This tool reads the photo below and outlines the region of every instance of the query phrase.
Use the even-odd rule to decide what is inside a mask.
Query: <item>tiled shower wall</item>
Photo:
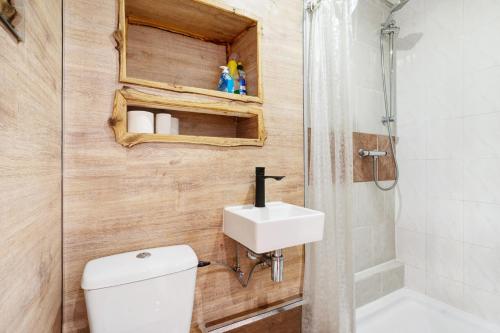
[[[355,113],[354,128],[356,132],[387,135],[385,128],[381,125],[381,118],[384,113],[383,95],[381,81],[378,31],[387,14],[387,7],[379,0],[360,0],[354,14],[353,21],[354,25],[353,30],[354,34],[353,57]],[[353,235],[355,272],[361,271],[395,258],[394,192],[383,192],[377,189],[372,181],[354,183],[354,224]]]
[[[387,150],[387,133],[380,120],[385,113],[381,77],[379,45],[379,34],[380,26],[388,14],[388,8],[379,0],[360,0],[354,13],[353,22],[354,37],[353,56],[355,114],[354,121],[354,181],[354,224],[353,231],[355,280],[356,284],[356,306],[361,306],[403,286],[403,266],[395,261],[395,203],[394,191],[384,192],[377,189],[373,182],[372,164],[370,159],[361,159],[356,152],[361,148]],[[379,179],[394,179],[391,157],[380,159]],[[388,186],[390,182],[383,182],[384,186]]]
[[[396,16],[400,25],[398,73],[398,135],[400,139],[398,150],[401,169],[401,176],[397,204],[397,257],[406,263],[406,284],[410,287],[490,320],[500,322],[500,35],[500,0],[410,0],[409,4]]]

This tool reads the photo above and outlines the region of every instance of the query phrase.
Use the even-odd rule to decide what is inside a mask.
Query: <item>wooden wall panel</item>
[[[118,57],[112,35],[117,25],[117,1],[83,0],[64,1],[65,42],[64,227],[64,332],[83,332],[88,331],[83,293],[80,287],[81,275],[86,261],[99,257],[137,249],[186,243],[193,247],[200,259],[232,263],[235,243],[222,234],[222,209],[227,204],[253,203],[255,166],[266,166],[270,174],[286,175],[282,182],[268,182],[267,198],[303,205],[303,177],[302,38],[302,1],[226,0],[222,3],[240,8],[262,19],[263,28],[262,53],[265,94],[264,115],[268,137],[264,148],[252,147],[227,148],[176,144],[143,144],[128,150],[117,144],[107,122],[112,110],[114,92],[118,87]],[[269,270],[257,272],[249,288],[243,289],[230,272],[219,266],[213,265],[199,270],[193,319],[194,325],[245,311],[300,294],[302,290],[303,268],[303,246],[285,250],[285,282],[272,283]],[[134,87],[142,91],[195,100],[214,100],[214,98]]]
[[[18,45],[5,30],[0,27],[0,131],[2,138],[0,145],[0,324],[0,332],[61,332],[61,290],[62,284],[61,261],[61,139],[62,21],[60,0],[12,1],[20,13],[16,21],[25,40]]]

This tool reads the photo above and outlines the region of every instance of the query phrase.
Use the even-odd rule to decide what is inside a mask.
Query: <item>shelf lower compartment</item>
[[[152,95],[126,88],[116,91],[113,114],[109,121],[110,125],[114,130],[116,141],[126,147],[131,147],[141,143],[147,143],[158,142],[199,144],[230,147],[235,146],[264,146],[265,136],[262,109],[254,106],[241,106],[218,102],[203,103],[173,99],[162,96]],[[167,113],[179,119],[179,135],[171,135],[147,133],[127,133],[127,111],[142,110],[154,113]]]

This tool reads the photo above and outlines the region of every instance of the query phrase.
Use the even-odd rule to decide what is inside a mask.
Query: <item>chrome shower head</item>
[[[383,29],[384,29],[392,25],[395,25],[393,18],[394,13],[402,9],[410,0],[386,0],[386,3],[392,6],[390,13],[386,20],[382,25]]]
[[[391,10],[391,14],[392,14],[398,11],[404,7],[409,1],[410,0],[400,0],[402,1],[398,1],[400,2],[394,6]]]

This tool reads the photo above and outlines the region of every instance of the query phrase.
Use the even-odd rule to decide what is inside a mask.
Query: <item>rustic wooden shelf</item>
[[[262,103],[263,98],[260,54],[261,24],[258,20],[234,8],[222,5],[210,0],[119,0],[119,25],[115,35],[120,55],[120,82],[180,92],[201,94],[239,101]],[[239,54],[239,60],[243,63],[246,73],[248,95],[230,94],[216,90],[221,70],[219,66],[227,64],[228,58],[233,52]]]
[[[158,142],[185,143],[221,146],[263,146],[266,138],[262,112],[262,108],[246,105],[240,106],[229,103],[219,102],[204,103],[180,100],[144,93],[128,88],[116,91],[112,116],[109,120],[110,125],[114,130],[116,141],[126,147],[131,147],[141,143]],[[168,113],[179,119],[180,126],[179,135],[170,135],[139,133],[127,133],[127,111],[137,109],[150,111],[156,113]]]

